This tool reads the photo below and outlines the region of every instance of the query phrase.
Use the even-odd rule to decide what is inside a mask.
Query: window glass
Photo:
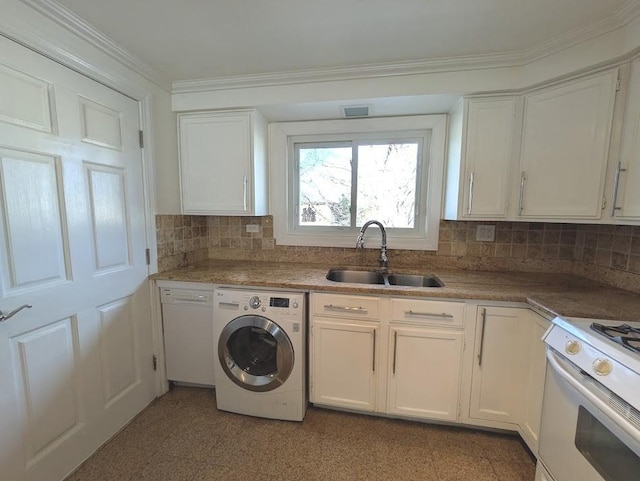
[[[357,210],[356,225],[360,226],[370,219],[377,219],[389,228],[415,228],[416,193],[419,144],[415,142],[411,143],[393,143],[358,145]]]
[[[299,214],[299,226],[350,226],[351,193],[352,189],[351,183],[352,175],[351,170],[352,150],[351,146],[302,144],[296,144],[296,150],[298,161],[299,196],[297,209]]]
[[[295,143],[294,148],[296,157],[298,201],[297,205],[298,225],[305,227],[359,227],[369,220],[375,219],[383,223],[386,228],[412,229],[416,227],[416,216],[417,188],[420,141],[408,141],[400,142],[355,140],[347,142]]]

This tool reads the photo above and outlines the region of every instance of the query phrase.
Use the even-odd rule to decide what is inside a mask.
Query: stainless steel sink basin
[[[444,285],[440,279],[434,276],[413,275],[405,274],[389,274],[387,277],[389,285],[409,286],[418,287],[443,287]]]
[[[326,277],[329,281],[367,284],[376,284],[385,285],[385,276],[375,271],[361,271],[353,270],[331,269],[328,273]]]
[[[330,269],[326,277],[329,281],[339,282],[356,283],[374,285],[400,286],[423,287],[443,287],[444,283],[438,278],[434,276],[428,276],[408,274],[381,273],[376,271],[339,269]]]

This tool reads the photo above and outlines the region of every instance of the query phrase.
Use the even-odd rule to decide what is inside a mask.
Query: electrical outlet
[[[489,242],[493,242],[495,239],[495,225],[478,225],[476,232],[476,241]]]
[[[259,225],[255,224],[247,224],[246,227],[246,232],[251,233],[258,233],[259,231]]]

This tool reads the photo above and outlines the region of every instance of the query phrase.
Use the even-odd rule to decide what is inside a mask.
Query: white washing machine
[[[286,420],[303,421],[307,404],[306,387],[306,306],[304,293],[261,292],[226,289],[215,290],[214,301],[214,344],[217,350],[215,368],[217,407],[222,410],[253,416]]]

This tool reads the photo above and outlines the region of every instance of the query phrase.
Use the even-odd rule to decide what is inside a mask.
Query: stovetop
[[[612,341],[625,347],[637,353],[640,353],[640,328],[632,326],[628,324],[611,325],[607,324],[602,324],[598,322],[593,322],[590,327],[594,331],[604,336]]]
[[[623,323],[619,321],[613,320],[585,319],[587,318],[556,317],[552,322],[580,340],[596,349],[605,355],[617,361],[640,375],[640,352],[628,346],[638,347],[640,335],[640,321]],[[618,328],[622,325],[626,325],[636,334],[621,333],[611,328]],[[612,336],[605,335],[596,328],[592,328],[593,323],[603,326],[603,330],[611,334]],[[627,345],[622,341],[621,337],[632,337],[631,340],[626,339]]]
[[[621,327],[621,321],[557,317],[552,320],[552,325],[543,338],[546,344],[558,355],[578,367],[584,376],[588,376],[640,411],[640,352],[628,347],[639,341],[640,322],[628,322],[625,327]]]

